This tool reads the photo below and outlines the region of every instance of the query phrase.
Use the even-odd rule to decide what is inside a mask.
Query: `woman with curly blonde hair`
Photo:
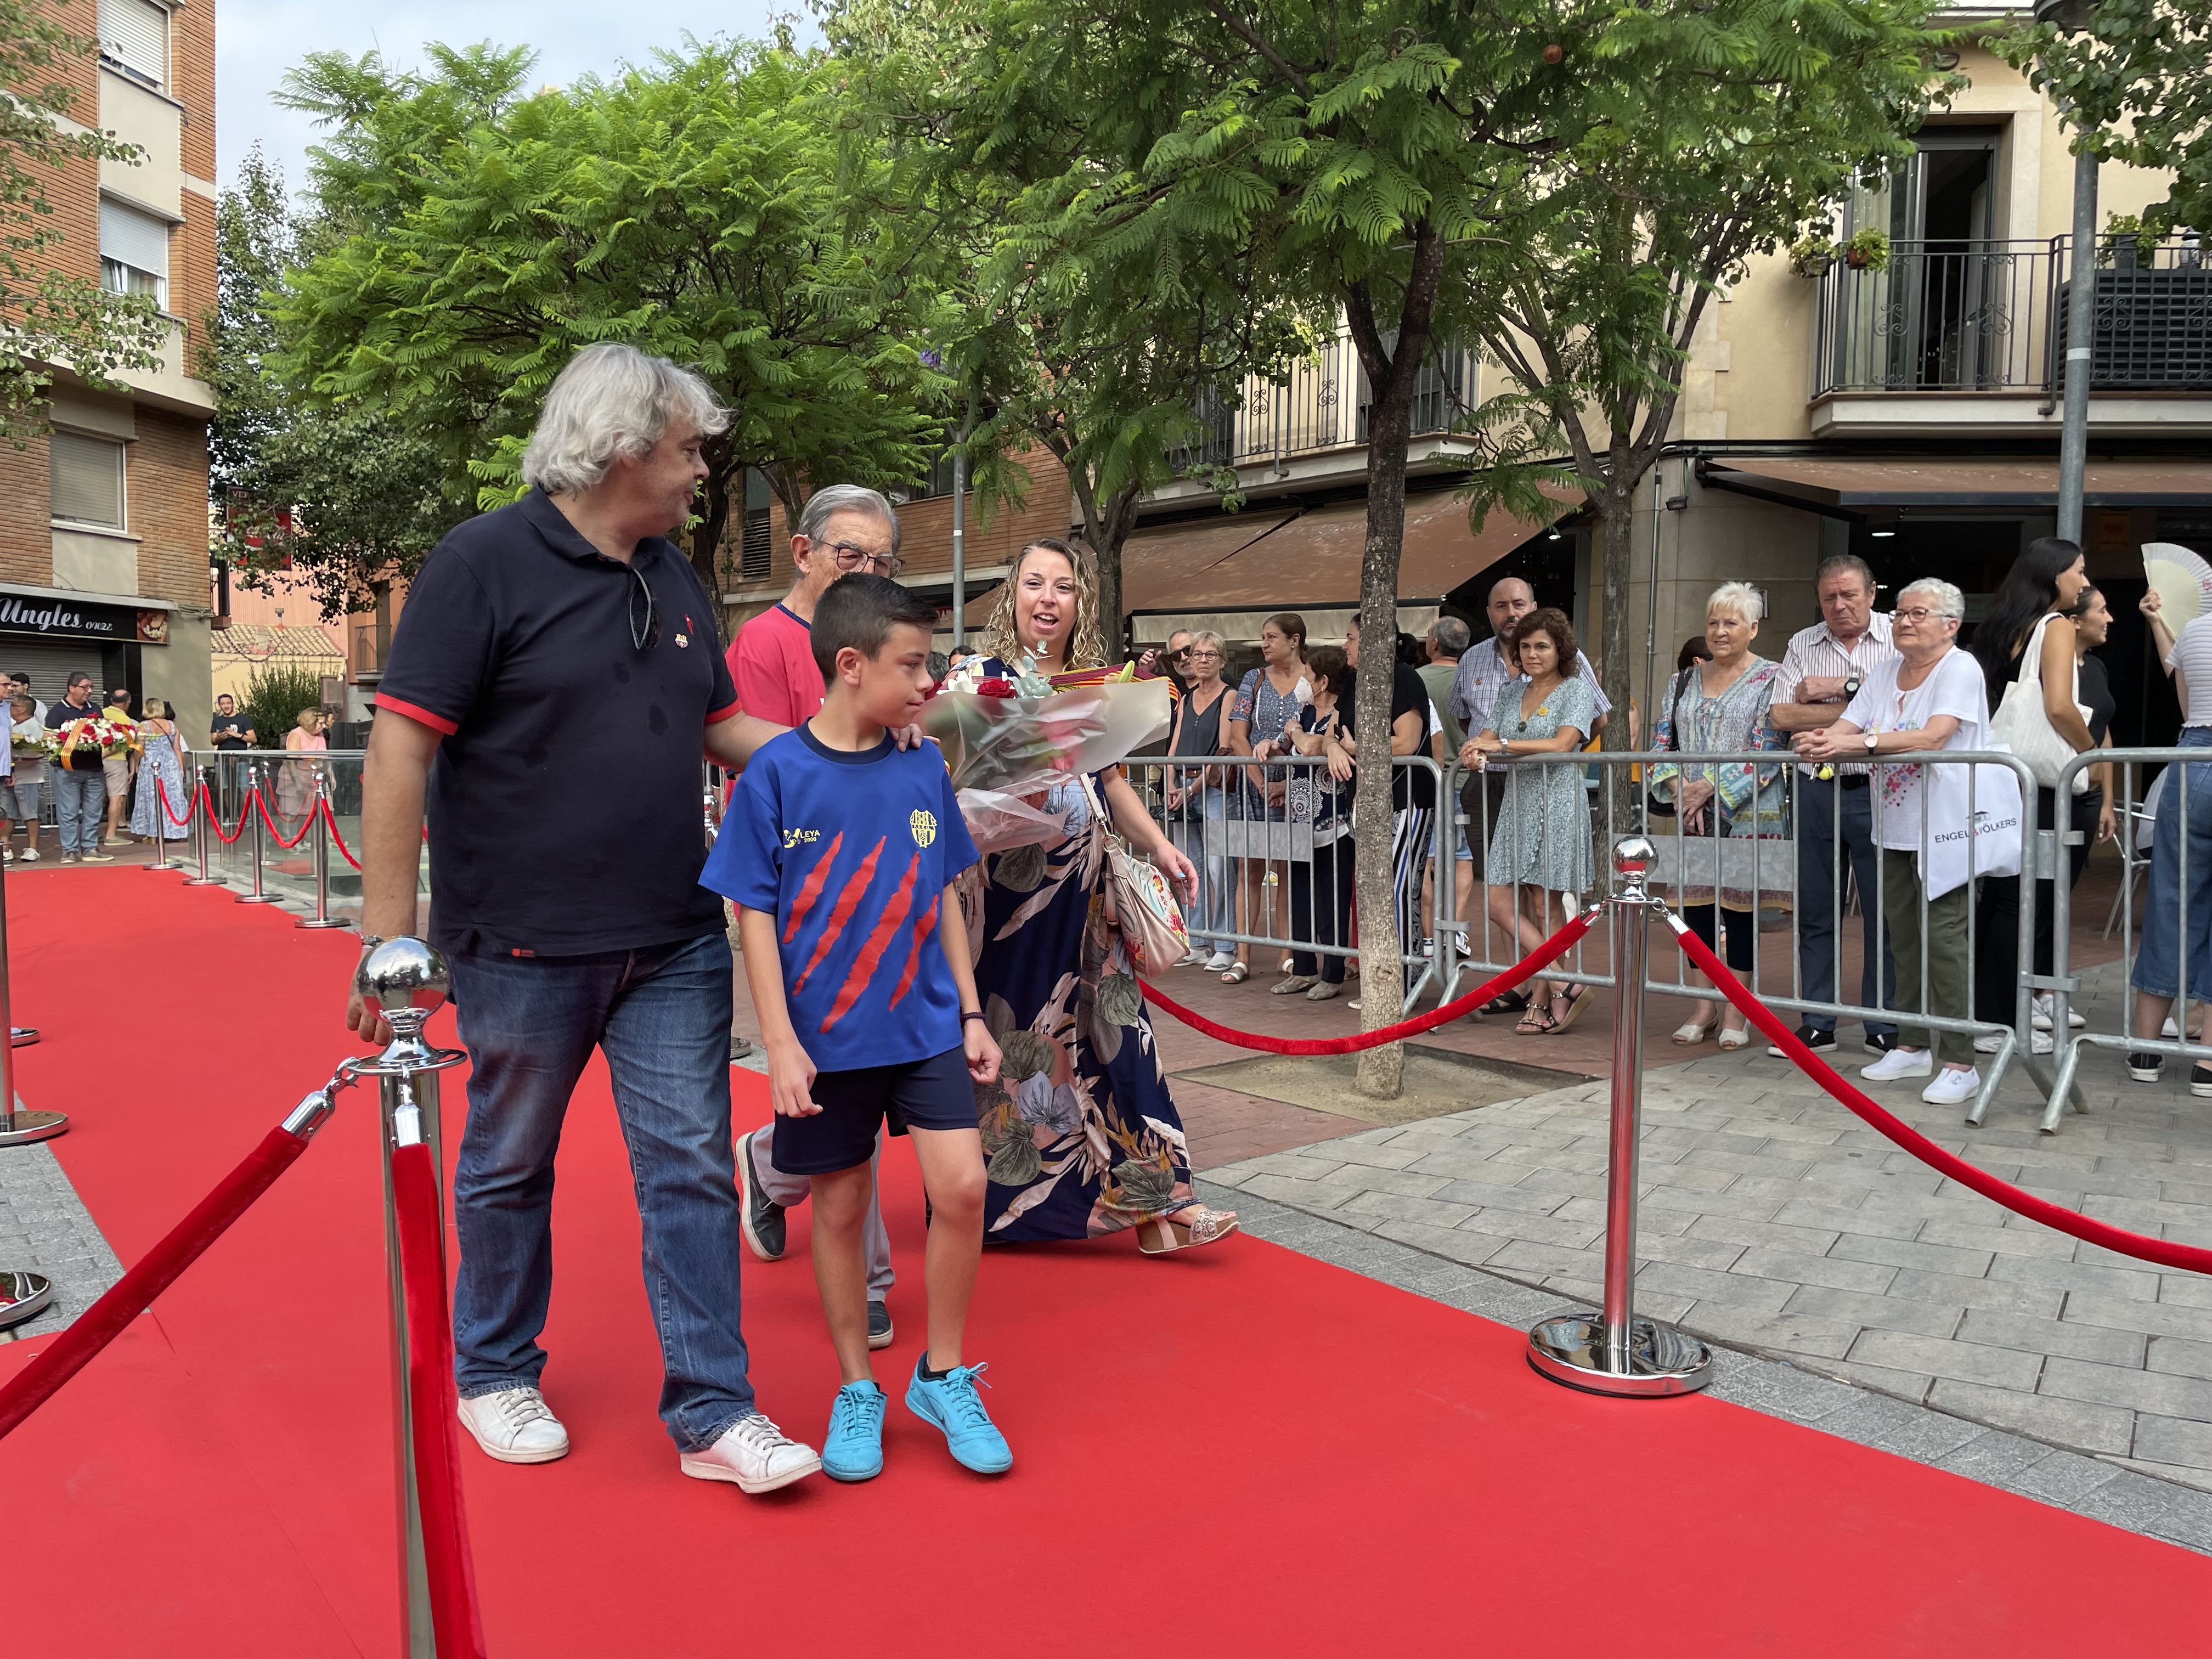
[[[1153,1255],[1214,1242],[1237,1229],[1235,1214],[1206,1208],[1194,1197],[1185,1138],[1163,1073],[1130,950],[1102,902],[1109,817],[1137,854],[1148,857],[1187,895],[1195,888],[1195,870],[1154,820],[1118,768],[1053,787],[1044,810],[1066,814],[1064,838],[988,856],[969,920],[983,1013],[1006,1057],[999,1081],[977,1087],[978,1115],[988,1164],[987,1237],[1000,1242],[1080,1238],[1136,1229],[1141,1249]],[[982,677],[1009,676],[1025,657],[1041,674],[1057,675],[1107,667],[1090,551],[1058,538],[1037,538],[1019,552],[983,636]]]

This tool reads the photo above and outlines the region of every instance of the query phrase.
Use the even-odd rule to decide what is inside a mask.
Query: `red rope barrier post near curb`
[[[185,814],[180,818],[173,811],[163,781],[157,776],[155,781],[159,811],[155,836],[157,858],[143,867],[149,870],[167,871],[183,867],[182,861],[173,855],[173,840],[167,836],[165,825],[190,830],[194,819],[194,799],[188,795]]]
[[[146,1255],[3,1388],[0,1386],[0,1438],[17,1426],[118,1336],[245,1212],[304,1152],[312,1135],[329,1115],[345,1073],[324,1089],[308,1097]]]
[[[1426,1012],[1376,1030],[1339,1038],[1292,1039],[1240,1031],[1221,1024],[1174,1000],[1149,981],[1140,981],[1146,1000],[1200,1033],[1242,1048],[1291,1055],[1328,1055],[1356,1053],[1425,1033],[1468,1012],[1540,974],[1577,945],[1590,930],[1596,907],[1576,916],[1528,957],[1473,991]]]
[[[330,853],[334,833],[334,821],[331,819],[325,776],[319,766],[314,773],[313,799],[302,835],[319,829],[313,848],[313,871],[315,890],[315,915],[298,921],[295,927],[303,929],[336,929],[351,925],[343,919],[331,917],[329,912],[331,866]]]
[[[220,830],[209,780],[209,768],[197,768],[193,811],[196,817],[195,852],[198,866],[197,873],[186,878],[184,886],[221,885],[221,878],[210,873],[211,840]]]
[[[273,829],[264,793],[265,770],[257,763],[251,769],[253,781],[249,794],[246,814],[241,819],[241,833],[245,826],[245,817],[252,817],[252,884],[249,892],[238,896],[234,902],[242,904],[262,904],[280,902],[281,896],[265,891],[264,884],[266,849],[265,825]]]
[[[1669,914],[1676,942],[1691,961],[1808,1077],[1841,1104],[1910,1154],[1950,1179],[2011,1211],[2076,1238],[2154,1264],[2202,1273],[2212,1273],[2212,1250],[2137,1234],[2095,1219],[2030,1194],[1983,1170],[1936,1143],[1868,1097],[1798,1039],[1793,1029],[1765,1006],[1685,925]]]
[[[433,1627],[439,1659],[484,1659],[485,1645],[477,1605],[460,1475],[454,1356],[447,1292],[441,1200],[429,1148],[418,1139],[393,1151],[392,1166],[410,1347],[408,1364],[412,1453]]]
[[[1635,1246],[1648,927],[1652,903],[1644,884],[1657,850],[1645,836],[1633,834],[1617,842],[1613,854],[1619,889],[1605,902],[1613,910],[1612,966],[1615,986],[1602,1312],[1598,1321],[1571,1312],[1540,1320],[1529,1332],[1528,1361],[1540,1373],[1572,1388],[1607,1395],[1647,1397],[1677,1395],[1704,1388],[1712,1378],[1710,1351],[1704,1343],[1668,1324],[1633,1317]]]

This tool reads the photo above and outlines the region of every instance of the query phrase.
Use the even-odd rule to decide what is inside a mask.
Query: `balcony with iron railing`
[[[1279,377],[1248,377],[1233,407],[1226,398],[1202,401],[1197,412],[1205,429],[1198,440],[1170,453],[1174,465],[1187,474],[1213,468],[1265,466],[1357,449],[1367,442],[1371,391],[1349,334],[1340,334],[1320,343]],[[1415,438],[1431,438],[1454,431],[1477,395],[1480,354],[1472,345],[1448,340],[1436,343],[1416,382],[1411,427]]]
[[[2044,406],[2054,402],[2064,362],[2070,276],[2068,237],[2041,241],[1895,242],[1886,270],[1855,267],[1840,259],[1819,274],[1812,396],[1817,400],[1843,394],[2039,394]],[[2106,240],[2094,276],[2092,387],[2095,392],[2147,397],[2212,392],[2212,270],[2193,241],[2159,243],[2130,238]]]

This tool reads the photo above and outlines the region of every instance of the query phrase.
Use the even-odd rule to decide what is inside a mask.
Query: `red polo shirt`
[[[782,726],[795,727],[821,709],[824,694],[823,678],[811,654],[810,626],[781,602],[743,624],[726,656],[739,708],[747,714]]]

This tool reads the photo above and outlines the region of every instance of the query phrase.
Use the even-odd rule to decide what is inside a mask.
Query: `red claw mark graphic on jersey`
[[[895,1009],[916,979],[923,946],[934,932],[939,915],[941,895],[933,895],[915,927],[907,963],[901,978],[887,1004],[887,1009]]]
[[[866,991],[886,950],[908,915],[921,856],[918,851],[910,856],[908,866],[889,900],[819,1029],[825,1034],[842,1018]]]
[[[791,989],[794,994],[804,988],[807,980],[830,952],[870,884],[885,842],[880,837],[871,849],[856,872],[845,884],[824,924],[823,933],[803,970],[793,981]],[[836,843],[833,840],[832,854],[825,856],[823,864],[809,875],[807,886],[813,886],[814,875],[827,867],[830,856],[834,856]]]
[[[795,899],[783,934],[782,942],[787,945],[796,939],[805,919],[818,899],[841,848],[842,836],[841,831],[836,834],[804,881]]]

